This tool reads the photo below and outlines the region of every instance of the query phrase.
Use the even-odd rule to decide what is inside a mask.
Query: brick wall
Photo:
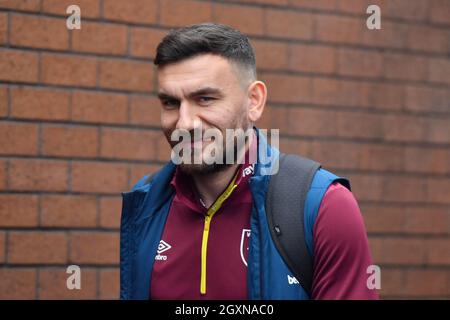
[[[119,224],[121,204],[120,192],[128,189],[145,173],[156,170],[168,157],[168,149],[159,130],[159,106],[155,97],[156,79],[152,61],[158,41],[172,27],[206,21],[215,21],[235,26],[249,35],[256,50],[259,76],[269,86],[269,104],[259,127],[281,128],[281,150],[314,158],[331,170],[350,178],[364,215],[375,262],[382,267],[382,298],[450,298],[450,0],[248,0],[244,1],[116,0],[0,0],[0,298],[118,298]],[[65,269],[71,263],[82,267],[82,290],[67,291]],[[379,4],[382,15],[382,30],[368,30],[365,26],[367,4]],[[82,30],[66,29],[66,7],[77,3],[81,8]]]

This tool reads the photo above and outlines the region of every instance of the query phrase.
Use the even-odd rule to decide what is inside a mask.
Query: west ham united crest
[[[247,266],[247,262],[246,257],[247,259],[247,253],[249,249],[249,240],[251,232],[251,230],[249,229],[243,229],[242,232],[240,244],[240,252],[241,258],[246,267]]]

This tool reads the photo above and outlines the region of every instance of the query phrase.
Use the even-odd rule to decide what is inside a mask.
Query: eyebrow
[[[197,97],[203,95],[210,95],[223,96],[223,94],[221,90],[217,88],[211,87],[205,87],[194,91],[188,94],[188,97],[191,98]],[[164,92],[159,92],[157,97],[161,100],[172,99],[178,100],[178,98]]]

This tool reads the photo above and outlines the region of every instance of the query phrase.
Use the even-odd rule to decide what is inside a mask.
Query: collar
[[[253,137],[251,145],[246,151],[243,163],[237,168],[237,175],[235,183],[237,186],[232,195],[223,203],[223,207],[232,203],[241,203],[251,201],[251,193],[250,197],[242,192],[248,188],[249,179],[253,176],[257,155],[257,144],[258,146],[257,136],[253,130]],[[182,172],[178,166],[177,166],[170,184],[174,187],[176,194],[175,200],[181,202],[196,212],[206,214],[208,209],[203,204],[191,176],[188,175]]]

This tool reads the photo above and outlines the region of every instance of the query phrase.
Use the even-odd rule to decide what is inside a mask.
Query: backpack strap
[[[322,165],[312,160],[295,155],[280,154],[280,162],[278,174],[271,176],[266,201],[266,211],[270,232],[273,240],[281,256],[300,284],[311,297],[313,273],[313,262],[308,250],[305,239],[304,212],[304,205],[311,183],[316,172]]]

